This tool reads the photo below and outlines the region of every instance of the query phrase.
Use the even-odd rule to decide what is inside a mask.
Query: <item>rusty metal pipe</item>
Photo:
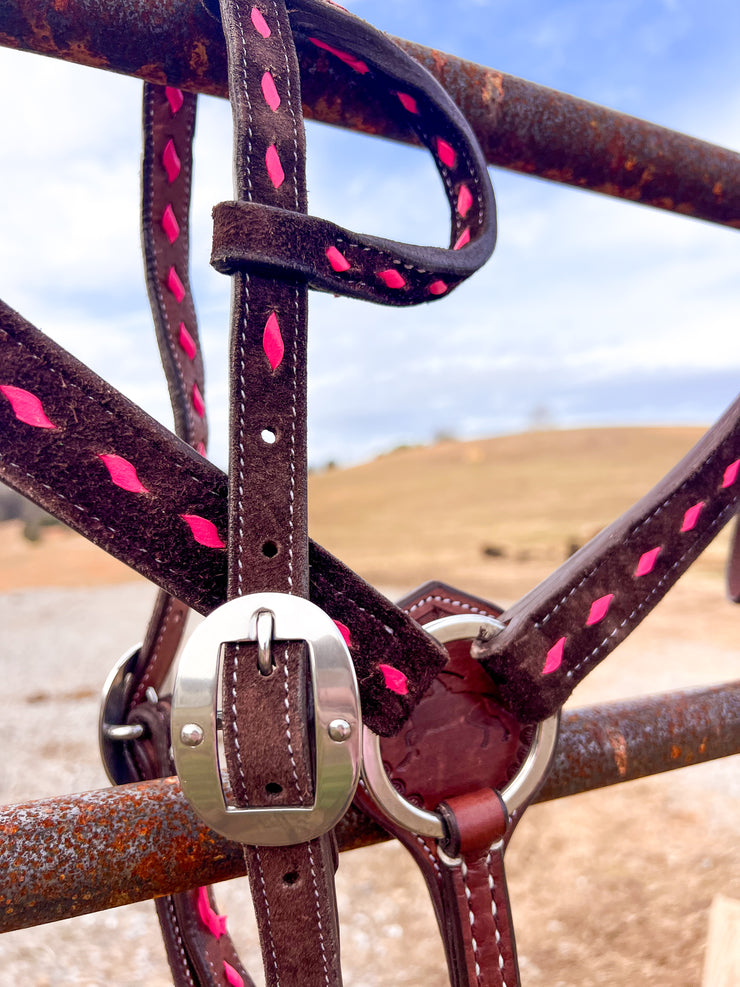
[[[5,875],[0,889],[0,931],[8,931],[112,907],[242,875],[245,869],[241,849],[208,829],[192,813],[175,778],[6,807],[0,811],[0,871]],[[544,801],[740,753],[740,682],[730,685],[566,712],[552,772],[538,799]],[[354,809],[338,828],[339,845],[344,850],[376,843],[387,838],[383,831]]]
[[[490,164],[740,229],[740,158],[738,154],[563,93],[406,41],[395,39],[441,81],[465,113],[480,141]],[[226,92],[225,50],[219,23],[199,0],[115,0],[56,0],[4,0],[0,6],[0,44],[201,92],[224,96]],[[339,62],[297,38],[306,115],[320,121],[404,141],[413,141],[412,135],[386,116],[369,81],[347,72]]]

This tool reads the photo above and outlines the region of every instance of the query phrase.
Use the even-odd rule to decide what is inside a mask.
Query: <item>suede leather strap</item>
[[[633,630],[736,513],[740,502],[740,397],[673,470],[628,511],[588,543],[555,572],[500,617],[506,628],[489,640],[476,641],[472,651],[500,687],[503,703],[520,718],[532,721],[543,719],[561,707],[578,683]],[[730,578],[738,570],[737,539],[730,563]]]
[[[206,614],[226,600],[227,479],[224,474],[0,301],[0,360],[3,370],[0,386],[0,477],[55,516],[201,614]],[[397,731],[446,659],[442,648],[394,605],[317,544],[309,542],[310,598],[334,619],[348,626],[365,719],[381,736]],[[389,667],[403,674],[407,692],[389,690],[384,672]]]
[[[232,281],[230,380],[230,453],[227,598],[262,592],[308,597],[306,404],[307,288],[284,279],[239,272]],[[301,214],[306,211],[305,144],[300,104],[300,80],[290,25],[281,0],[254,7],[242,0],[221,0],[234,133],[234,171],[237,196]],[[226,647],[223,671],[223,738],[233,805],[241,807],[313,804],[311,718],[306,699],[308,676],[306,645],[298,642],[271,645],[272,670],[268,674],[259,666],[256,645],[237,644]],[[334,882],[337,855],[331,832],[306,843],[275,847],[243,846],[257,924],[267,987],[341,986],[338,920]]]
[[[225,600],[226,565],[223,549],[197,541],[186,516],[209,520],[219,539],[226,529],[227,494],[225,476],[0,302],[0,351],[2,355],[0,473],[4,481],[198,611],[206,613]],[[694,448],[655,489],[504,615],[508,628],[498,637],[474,645],[500,689],[503,705],[533,722],[556,710],[580,680],[646,615],[737,510],[740,405],[737,400]],[[396,732],[444,662],[441,649],[409,619],[316,544],[310,544],[311,599],[350,629],[365,718],[373,731],[385,736]],[[147,495],[116,486],[99,457],[112,452],[134,465]],[[574,630],[563,619],[570,614],[580,645],[592,641],[588,650],[575,652],[590,660],[546,672],[557,660],[560,640]],[[591,608],[618,588],[621,580],[634,603],[606,615],[608,622],[588,624]],[[387,664],[404,672],[409,692],[405,695],[388,692],[380,665]],[[17,389],[36,399],[40,405],[18,404]],[[653,572],[635,575],[646,552],[645,568],[653,558]],[[562,658],[569,658],[571,643],[564,641]],[[536,625],[550,611],[551,617],[541,628]],[[736,553],[730,571],[739,571]],[[511,646],[521,632],[521,644]]]

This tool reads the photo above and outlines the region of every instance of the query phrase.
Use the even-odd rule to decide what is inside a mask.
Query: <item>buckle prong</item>
[[[272,674],[274,667],[271,648],[274,632],[274,614],[268,610],[259,610],[256,615],[256,636],[258,652],[258,666],[261,675],[268,676]]]

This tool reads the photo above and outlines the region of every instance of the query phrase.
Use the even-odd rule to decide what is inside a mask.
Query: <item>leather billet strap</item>
[[[241,272],[233,278],[230,365],[230,451],[227,598],[262,592],[308,597],[308,573],[306,410],[307,286]],[[281,0],[253,7],[241,0],[221,0],[221,11],[228,58],[228,80],[234,132],[234,171],[237,196],[300,213],[306,211],[305,150],[298,68],[289,22]],[[314,801],[310,721],[306,701],[308,676],[307,649],[303,643],[274,643],[270,648],[268,672],[259,664],[256,645],[236,644],[226,647],[223,669],[223,738],[233,805],[237,807],[311,805]],[[268,987],[341,984],[338,919],[333,878],[337,856],[331,832],[303,844],[265,847],[243,846]],[[300,934],[294,922],[301,915]]]
[[[469,643],[462,639],[448,645],[450,659],[398,736],[381,742],[382,761],[393,786],[413,805],[436,814],[444,821],[444,840],[435,839],[397,821],[380,799],[376,802],[363,785],[358,791],[356,803],[406,847],[420,869],[432,901],[446,955],[451,987],[517,987],[519,981],[516,949],[504,871],[504,849],[531,796],[510,816],[499,793],[524,764],[535,741],[535,727],[518,721],[500,707],[496,686],[469,654]],[[443,617],[467,618],[475,629],[475,619],[497,618],[501,608],[439,583],[428,583],[398,605],[424,623]]]
[[[500,687],[503,702],[522,719],[541,720],[559,709],[579,682],[633,630],[737,512],[740,501],[740,397],[682,460],[642,499],[576,553],[554,573],[501,616],[505,629],[489,639],[475,642],[473,652]],[[738,567],[737,540],[730,562],[730,582]]]

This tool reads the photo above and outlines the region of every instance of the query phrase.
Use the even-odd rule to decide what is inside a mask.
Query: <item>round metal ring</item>
[[[392,784],[383,766],[380,738],[365,727],[363,731],[363,760],[362,775],[365,786],[383,811],[399,826],[418,835],[441,839],[446,836],[441,817],[436,813],[418,807],[405,799]],[[533,795],[548,769],[558,736],[559,713],[538,724],[534,741],[520,770],[500,793],[510,816],[514,815]],[[440,618],[425,625],[425,630],[443,644],[461,640],[472,640],[477,637],[481,626],[488,626],[495,632],[503,628],[501,622],[489,616],[466,614]]]

